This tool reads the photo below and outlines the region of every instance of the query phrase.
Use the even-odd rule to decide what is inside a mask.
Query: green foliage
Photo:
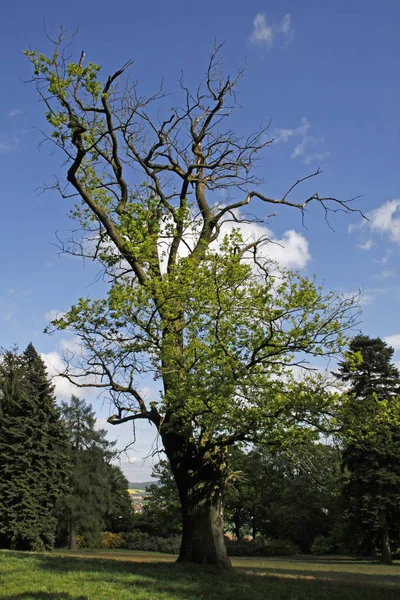
[[[109,491],[109,501],[107,509],[104,515],[104,527],[106,531],[117,534],[120,532],[128,532],[132,530],[135,524],[134,513],[130,496],[128,492],[128,482],[121,469],[117,465],[107,464],[107,484]]]
[[[2,595],[9,600],[74,600],[100,599],[139,600],[233,600],[263,600],[268,599],[283,600],[399,600],[399,570],[397,566],[388,567],[366,562],[328,560],[324,561],[256,558],[234,559],[235,575],[216,577],[215,570],[189,567],[177,569],[173,557],[118,551],[107,553],[103,550],[86,556],[32,554],[23,556],[17,553],[3,552],[1,557],[2,573]]]
[[[135,377],[148,370],[165,383],[162,401],[151,410],[142,408],[143,417],[161,415],[165,429],[171,428],[198,442],[217,444],[229,438],[256,438],[267,443],[291,443],[290,439],[305,435],[304,422],[316,422],[316,414],[327,399],[322,381],[297,383],[290,378],[288,366],[304,358],[304,353],[314,356],[337,353],[343,344],[354,301],[326,293],[312,281],[295,273],[279,271],[273,262],[259,258],[259,272],[243,249],[248,245],[238,229],[219,237],[219,249],[211,248],[211,238],[202,240],[203,224],[194,214],[197,208],[187,194],[182,194],[176,204],[166,201],[162,181],[159,189],[149,175],[150,166],[144,169],[146,180],[142,186],[129,185],[121,180],[123,155],[131,156],[137,130],[134,125],[123,135],[114,124],[131,112],[134,122],[138,118],[130,95],[118,95],[116,84],[101,81],[99,67],[90,63],[85,67],[63,61],[60,51],[62,35],[49,59],[37,51],[25,52],[32,64],[40,89],[48,88],[54,100],[48,118],[51,126],[64,138],[65,147],[70,154],[83,144],[84,157],[79,165],[79,191],[83,203],[72,212],[83,230],[92,229],[94,220],[101,228],[93,255],[111,276],[111,286],[106,299],[81,298],[63,318],[54,321],[55,328],[73,330],[84,342],[86,360],[115,366],[112,387],[118,392],[129,391],[129,356],[133,358]],[[167,272],[162,272],[171,252],[167,239],[183,244],[179,231],[186,231],[198,241],[195,252],[169,262]],[[123,200],[102,182],[115,177],[124,194]],[[78,143],[75,137],[77,124],[71,124],[71,113],[84,130]],[[121,274],[121,260],[131,263],[133,269]],[[279,414],[279,419],[265,419],[266,414]]]
[[[315,537],[311,546],[311,553],[315,555],[321,555],[332,554],[335,549],[331,539],[327,536],[321,536],[323,535]]]
[[[135,515],[135,527],[153,537],[166,537],[166,538],[180,534],[182,529],[181,520],[181,508],[177,486],[174,480],[168,461],[163,460],[157,463],[153,469],[152,476],[157,478],[157,483],[150,486],[147,490],[147,494],[144,499],[142,512]]]
[[[181,536],[172,536],[166,537],[154,535],[149,535],[148,533],[139,531],[134,531],[124,535],[126,542],[126,547],[131,550],[150,552],[158,552],[170,554],[178,554],[180,548],[181,540]]]
[[[64,545],[69,536],[79,535],[84,538],[84,545],[90,547],[99,546],[101,533],[104,526],[104,516],[110,505],[110,489],[108,483],[110,468],[107,464],[112,455],[112,446],[105,438],[106,434],[105,430],[95,430],[95,424],[96,420],[91,406],[76,396],[72,396],[70,403],[63,402],[61,407],[63,419],[69,438],[69,456],[72,467],[72,471],[69,484],[69,493],[60,498],[57,507],[57,511],[59,527],[58,543]]]
[[[300,553],[300,551],[298,546],[287,540],[266,540],[262,538],[259,538],[253,541],[247,540],[232,540],[226,539],[227,551],[229,556],[261,556],[265,557],[284,556],[292,556]]]
[[[51,549],[54,543],[56,526],[54,511],[56,502],[66,490],[69,464],[67,454],[67,436],[56,405],[53,393],[53,387],[49,382],[43,361],[30,343],[22,356],[13,351],[4,353],[0,368],[0,546],[23,550],[36,550]]]
[[[358,541],[360,551],[371,553],[384,544],[389,554],[388,541],[382,541],[388,535],[395,544],[399,538],[400,500],[400,373],[391,362],[394,351],[381,338],[372,339],[366,336],[357,336],[350,342],[350,350],[336,375],[349,384],[348,394],[344,397],[339,411],[340,437],[343,447],[343,466],[349,474],[342,493],[349,499],[348,516],[350,530]]]
[[[48,108],[47,119],[58,148],[65,152],[68,164],[67,179],[79,201],[70,211],[84,235],[70,248],[73,253],[92,258],[101,265],[110,283],[106,297],[98,299],[80,298],[67,314],[53,322],[53,328],[73,332],[83,345],[78,358],[69,362],[69,375],[72,380],[90,374],[97,386],[111,389],[116,411],[111,420],[114,424],[146,418],[157,427],[179,489],[183,509],[192,513],[184,522],[193,530],[197,504],[219,507],[227,471],[227,448],[241,441],[283,448],[318,437],[318,430],[327,424],[327,414],[339,397],[328,390],[324,376],[306,376],[301,382],[293,376],[292,365],[303,365],[307,357],[336,356],[346,342],[346,334],[354,319],[355,299],[325,292],[314,280],[282,269],[265,257],[266,236],[248,242],[238,228],[223,234],[225,221],[249,222],[239,209],[246,210],[253,196],[273,204],[283,204],[302,210],[314,199],[326,209],[331,200],[314,195],[303,204],[288,200],[289,191],[281,200],[270,199],[257,192],[245,193],[244,200],[221,206],[212,194],[219,189],[235,196],[259,181],[252,173],[257,154],[264,146],[262,131],[243,139],[222,124],[231,112],[226,104],[238,80],[214,76],[219,70],[218,49],[213,53],[206,78],[195,93],[187,92],[181,108],[173,108],[165,119],[153,121],[151,103],[160,97],[143,98],[132,84],[120,86],[120,79],[131,62],[103,81],[97,64],[69,61],[64,51],[67,40],[62,29],[49,58],[35,50],[25,52],[33,67],[35,83]],[[195,526],[204,532],[204,541],[197,536],[197,549],[189,541],[186,550],[200,562],[210,562],[223,553],[222,535],[199,523]],[[161,385],[160,395],[148,402],[139,391],[144,377],[151,375]],[[168,522],[153,527],[166,531]],[[340,209],[348,210],[346,202],[340,202]],[[214,551],[217,538],[221,552]]]
[[[334,448],[321,444],[303,444],[284,451],[272,452],[259,448],[246,453],[235,447],[231,455],[230,469],[233,474],[228,482],[225,498],[225,514],[230,528],[237,536],[262,534],[266,538],[276,540],[284,539],[296,545],[304,552],[308,552],[315,536],[326,534],[332,526],[334,517],[340,518],[335,512],[340,486],[340,456]]]
[[[125,538],[122,534],[110,532],[105,530],[101,535],[101,547],[109,549],[115,549],[122,548],[126,547],[126,542]]]

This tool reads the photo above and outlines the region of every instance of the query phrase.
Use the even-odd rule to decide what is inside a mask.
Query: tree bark
[[[240,509],[236,509],[234,517],[235,535],[238,541],[242,540],[241,539],[241,518]]]
[[[392,557],[390,544],[389,533],[389,529],[387,521],[387,516],[385,511],[380,512],[380,522],[381,524],[380,533],[381,549],[380,562],[386,564],[392,564]]]
[[[77,538],[75,529],[73,524],[71,522],[70,527],[70,550],[73,551],[77,551]]]
[[[230,559],[227,555],[224,539],[222,507],[220,499],[216,502],[207,497],[200,498],[197,490],[195,494],[196,500],[192,501],[193,490],[190,491],[182,505],[182,522],[183,526],[181,547],[178,562],[186,562],[195,563],[203,565],[214,565],[223,570],[232,570]]]
[[[224,535],[222,495],[225,478],[225,454],[223,450],[215,448],[206,452],[199,449],[185,439],[169,435],[163,437],[164,446],[176,481],[181,501],[182,519],[182,539],[178,562],[205,565],[212,565],[223,571],[232,571],[232,566],[226,550]]]

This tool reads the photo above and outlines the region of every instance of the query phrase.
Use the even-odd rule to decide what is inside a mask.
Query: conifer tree
[[[54,544],[56,524],[54,509],[58,497],[65,492],[68,470],[67,439],[65,430],[55,403],[54,389],[48,379],[44,363],[32,345],[31,343],[21,357],[14,350],[4,354],[0,370],[0,545],[19,550],[33,550],[50,549]]]
[[[128,490],[129,485],[127,479],[118,465],[111,464],[107,464],[107,482],[109,489],[109,504],[106,512],[104,516],[104,526],[105,530],[115,533],[132,531],[134,524],[134,513],[131,499]]]
[[[375,542],[380,548],[381,562],[391,562],[391,541],[398,541],[400,516],[400,373],[392,363],[394,350],[381,339],[361,335],[354,337],[350,344],[350,349],[340,367],[337,376],[349,384],[349,393],[343,404],[341,418],[341,434],[343,446],[343,466],[348,472],[348,479],[344,491],[349,503],[348,514],[355,532],[361,533],[360,546],[367,553],[373,551]]]
[[[92,546],[97,544],[104,526],[104,519],[110,500],[110,488],[108,482],[108,462],[112,456],[112,444],[106,440],[106,430],[95,430],[96,420],[91,405],[73,395],[70,403],[62,402],[62,410],[63,420],[68,433],[69,441],[69,454],[72,465],[69,494],[65,495],[60,501],[58,507],[60,538],[68,535],[70,548],[74,551],[77,547],[77,535],[83,536],[86,544]]]

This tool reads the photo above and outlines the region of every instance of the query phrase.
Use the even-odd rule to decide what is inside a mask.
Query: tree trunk
[[[381,524],[380,533],[381,549],[380,562],[386,564],[392,564],[392,557],[389,536],[389,529],[387,521],[387,516],[385,511],[380,512],[380,520]]]
[[[77,551],[77,538],[75,528],[73,524],[71,522],[70,524],[70,550],[73,551]]]
[[[219,448],[213,448],[207,451],[202,451],[186,440],[172,434],[163,437],[164,446],[171,465],[180,496],[182,513],[182,539],[178,562],[193,563],[204,565],[213,565],[224,571],[232,570],[231,562],[227,554],[224,539],[222,494],[225,478],[225,452]]]
[[[238,541],[242,540],[241,539],[241,519],[240,508],[235,511],[234,517],[235,535]]]
[[[222,510],[221,501],[214,502],[208,497],[200,498],[198,493],[194,494],[196,500],[193,502],[191,498],[193,490],[190,490],[182,506],[182,522],[183,526],[181,547],[178,562],[189,562],[204,565],[214,565],[223,570],[231,570],[232,568],[230,560],[227,555],[224,539]]]

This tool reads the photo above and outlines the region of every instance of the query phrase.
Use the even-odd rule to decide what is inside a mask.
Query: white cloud
[[[384,340],[388,345],[392,347],[396,350],[400,350],[400,334],[393,334],[395,335],[388,336],[384,338]]]
[[[303,117],[299,126],[291,129],[287,128],[277,130],[274,134],[274,143],[285,143],[293,138],[297,138],[298,142],[293,151],[291,157],[292,159],[301,158],[305,164],[309,165],[315,161],[322,161],[329,156],[329,152],[324,152],[318,151],[318,148],[324,141],[322,137],[316,137],[310,134],[311,125],[307,118]]]
[[[63,357],[71,358],[72,354],[78,357],[82,356],[82,349],[78,342],[78,338],[60,339],[59,346],[61,352],[56,351],[40,354],[55,387],[55,394],[57,399],[66,401],[70,399],[71,395],[77,395],[86,398],[95,398],[99,393],[99,389],[95,388],[81,388],[76,386],[60,374],[65,371],[66,365]],[[94,381],[94,376],[79,379],[81,383],[88,383]]]
[[[311,259],[308,242],[302,234],[292,230],[285,231],[281,238],[277,237],[272,230],[260,223],[239,222],[232,220],[227,220],[222,223],[219,238],[210,246],[214,251],[218,249],[225,235],[229,235],[233,229],[240,231],[245,245],[263,238],[269,240],[259,248],[258,257],[261,259],[270,259],[277,262],[280,267],[286,269],[303,269]],[[197,241],[201,224],[200,220],[195,219],[192,224],[187,230],[184,237],[185,243],[180,244],[178,253],[180,257],[186,257]],[[164,238],[159,248],[165,253],[161,261],[161,268],[164,273],[167,267],[167,256],[172,239]],[[234,210],[235,218],[239,221],[245,217],[238,211]],[[166,228],[168,223],[163,224]]]
[[[361,223],[355,224],[349,224],[348,227],[348,233],[351,233],[355,231],[360,229],[363,225],[364,224],[362,221]]]
[[[41,354],[49,375],[55,387],[55,394],[58,400],[68,401],[72,395],[80,395],[81,390],[66,379],[59,375],[64,371],[65,367],[61,355],[55,351],[54,352],[44,353]],[[85,394],[86,396],[86,389]]]
[[[368,228],[371,233],[380,234],[388,238],[395,243],[400,244],[400,198],[395,198],[384,203],[376,209],[366,213],[367,219],[362,219],[357,223],[348,225],[348,232],[352,233],[356,231],[361,231]],[[379,261],[374,261],[382,264],[386,264],[391,251],[387,248],[386,255]]]
[[[56,309],[52,309],[45,313],[45,318],[49,323],[53,321],[54,320],[62,318],[66,313],[63,311]]]
[[[11,109],[8,113],[8,117],[10,118],[14,118],[14,117],[23,113],[23,110],[19,108],[13,108],[15,109]]]
[[[387,248],[386,253],[381,259],[378,259],[374,261],[377,265],[378,264],[384,265],[388,263],[390,255],[392,254],[392,252],[389,248],[388,250]]]
[[[299,137],[297,136],[303,137],[307,135],[307,133],[311,126],[307,118],[303,117],[300,126],[296,128],[290,129],[281,129],[277,131],[274,135],[274,143],[277,144],[283,142],[287,142],[290,138],[295,137]]]
[[[78,356],[82,355],[82,348],[80,344],[78,336],[73,338],[66,339],[66,338],[60,340],[59,345],[62,351],[67,354],[72,354]]]
[[[398,210],[400,206],[400,199],[395,199],[388,201],[378,208],[366,214],[369,220],[368,225],[372,231],[389,234],[391,240],[400,244],[400,214]]]
[[[18,140],[15,136],[11,136],[4,134],[0,134],[0,153],[2,153],[6,154],[14,151],[16,148],[18,144]]]
[[[15,311],[16,307],[13,303],[4,313],[3,316],[4,320],[8,321],[12,321],[13,317],[14,318],[16,310]]]
[[[277,39],[283,40],[287,45],[293,38],[293,31],[291,23],[291,18],[290,14],[286,14],[278,24],[269,24],[265,13],[258,13],[255,17],[253,23],[253,29],[249,41],[250,44],[264,47],[269,49],[274,45]]]
[[[270,259],[276,261],[281,268],[294,269],[303,269],[311,258],[307,239],[301,234],[293,230],[286,230],[280,239],[267,227],[259,223],[238,223],[229,221],[222,224],[220,241],[224,235],[228,234],[234,229],[239,229],[245,243],[250,243],[261,238],[266,238],[271,241],[263,245],[258,254],[259,258]],[[236,216],[239,220],[241,216],[237,211]],[[213,246],[217,247],[216,242]]]
[[[309,247],[307,239],[302,235],[293,230],[288,230],[283,235],[281,239],[276,239],[272,238],[272,242],[276,242],[267,245],[265,249],[265,254],[267,257],[277,261],[282,268],[293,269],[303,269],[311,259],[311,255],[309,251]]]
[[[396,272],[392,269],[384,269],[379,273],[375,275],[374,276],[375,279],[379,279],[383,280],[391,278],[396,277]]]
[[[291,16],[290,14],[286,14],[283,18],[280,25],[280,28],[282,32],[285,37],[290,37],[288,36],[293,35],[292,31],[291,22]]]
[[[374,244],[372,240],[370,239],[364,243],[358,244],[357,247],[361,249],[366,251],[370,250],[373,246]]]

